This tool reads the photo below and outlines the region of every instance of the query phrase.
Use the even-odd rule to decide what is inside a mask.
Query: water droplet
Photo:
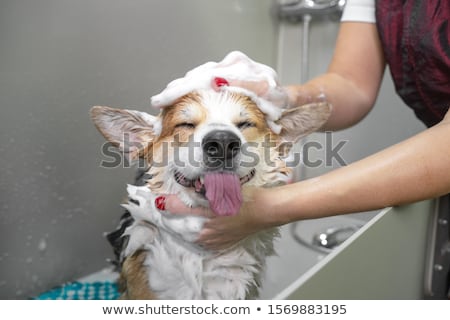
[[[74,208],[73,211],[74,213],[79,214],[86,214],[86,211],[82,208]]]
[[[38,244],[38,250],[42,252],[46,250],[47,246],[47,243],[45,239],[41,239]]]
[[[33,258],[31,257],[29,257],[25,260],[27,264],[31,264],[33,262]]]

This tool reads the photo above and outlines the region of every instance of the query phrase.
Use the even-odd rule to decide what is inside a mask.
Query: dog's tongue
[[[231,173],[220,172],[222,173],[209,173],[204,176],[204,184],[206,191],[206,198],[208,199],[210,206],[215,213],[222,216],[227,216],[237,214],[240,208],[242,201],[240,179],[238,175]]]

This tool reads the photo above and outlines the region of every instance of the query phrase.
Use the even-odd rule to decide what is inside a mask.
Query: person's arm
[[[375,24],[371,23],[351,22],[342,22],[340,28],[333,57],[326,73],[315,78],[304,84],[285,86],[288,99],[287,103],[275,101],[277,105],[288,104],[291,108],[315,101],[327,101],[332,104],[333,111],[327,123],[322,130],[334,130],[346,128],[358,122],[370,111],[374,104],[377,96],[384,72],[385,66],[384,56]],[[258,95],[264,97],[270,96],[268,84],[263,82],[232,80],[228,81],[231,86],[242,87],[254,92]]]

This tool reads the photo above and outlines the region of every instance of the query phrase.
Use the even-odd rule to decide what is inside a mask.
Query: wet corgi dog
[[[128,186],[128,203],[123,205],[128,211],[118,229],[109,235],[109,239],[116,247],[116,252],[120,259],[120,286],[123,299],[244,299],[257,298],[265,265],[266,257],[274,253],[274,240],[278,234],[277,229],[264,230],[249,237],[223,252],[212,252],[194,244],[207,218],[190,215],[173,215],[167,211],[156,209],[155,200],[159,194],[177,194],[187,205],[208,207],[218,215],[236,215],[243,201],[241,191],[243,185],[269,187],[289,182],[291,169],[286,164],[288,144],[320,128],[326,121],[330,113],[330,106],[324,102],[311,104],[284,110],[276,123],[281,130],[276,134],[267,123],[265,115],[251,98],[239,92],[206,90],[198,90],[184,96],[155,116],[143,112],[98,106],[91,109],[91,117],[98,129],[106,139],[122,150],[131,159],[142,159],[146,165],[141,186]]]

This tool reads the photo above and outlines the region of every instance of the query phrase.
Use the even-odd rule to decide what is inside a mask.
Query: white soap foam
[[[266,81],[269,88],[264,98],[257,95],[255,93],[243,88],[227,86],[224,86],[219,89],[238,92],[248,96],[257,104],[260,109],[266,116],[267,123],[274,132],[279,133],[281,129],[275,122],[281,117],[282,109],[266,98],[265,97],[278,96],[285,94],[281,87],[279,86],[275,70],[268,66],[254,61],[241,52],[237,51],[233,51],[226,56],[221,62],[208,62],[195,68],[190,71],[183,77],[170,82],[164,90],[151,98],[151,106],[158,108],[163,108],[172,104],[178,99],[187,94],[193,91],[203,89],[211,89],[211,84],[214,78],[219,77],[229,80],[240,80],[260,82]]]

